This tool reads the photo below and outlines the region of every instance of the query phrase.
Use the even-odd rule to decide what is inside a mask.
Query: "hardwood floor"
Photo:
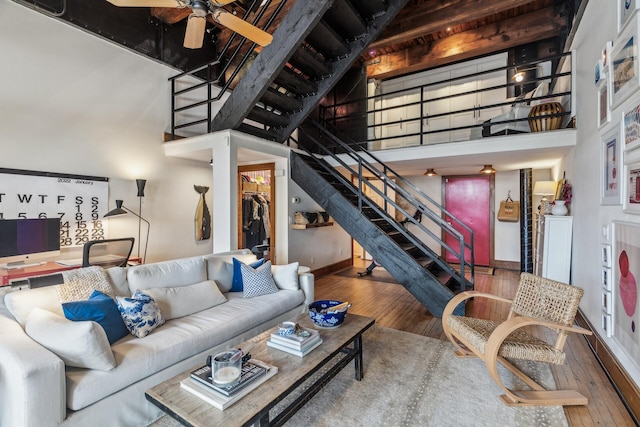
[[[315,278],[315,299],[336,299],[353,303],[348,312],[375,318],[378,325],[439,339],[446,339],[443,332],[440,319],[434,317],[401,285],[358,278],[352,278],[331,274]],[[576,388],[590,400],[588,406],[565,407],[565,413],[570,426],[632,426],[636,425],[582,336],[571,334],[565,347],[567,358],[565,364],[558,366],[552,365],[553,374],[559,388]],[[514,296],[519,277],[517,272],[506,270],[496,270],[495,275],[484,275],[480,274],[476,276],[476,290],[500,295],[509,298]],[[488,303],[483,300],[477,299],[471,303],[468,312],[470,316],[492,319],[506,319],[508,307],[505,303]]]

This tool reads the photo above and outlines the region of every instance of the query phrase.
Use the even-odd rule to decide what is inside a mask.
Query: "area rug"
[[[569,426],[561,406],[512,408],[505,406],[498,398],[502,391],[490,378],[483,363],[476,359],[459,359],[452,356],[453,346],[447,342],[382,327],[375,326],[364,334],[364,378],[359,382],[354,379],[353,361],[334,378],[296,414],[285,425],[290,427],[305,426],[329,427],[344,426],[502,426]],[[520,367],[545,386],[555,388],[550,368],[546,364],[529,363]],[[501,375],[507,385],[517,389],[529,389],[526,385],[502,368]],[[166,416],[151,425],[155,427],[172,427],[180,425]]]

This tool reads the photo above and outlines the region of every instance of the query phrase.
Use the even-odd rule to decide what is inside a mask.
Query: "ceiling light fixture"
[[[428,168],[424,174],[424,175],[429,177],[433,176],[437,176],[438,175],[436,171],[432,168]]]
[[[489,165],[484,165],[484,166],[480,171],[480,173],[485,174],[491,174],[496,173],[496,171],[492,166],[491,164],[487,164]]]

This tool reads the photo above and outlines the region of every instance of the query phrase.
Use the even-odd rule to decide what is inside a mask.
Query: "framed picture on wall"
[[[601,247],[601,257],[602,265],[606,267],[611,267],[611,246],[607,244],[602,244]]]
[[[630,150],[640,146],[640,97],[636,97],[636,98],[628,110],[623,111],[623,132],[624,150]]]
[[[603,267],[601,271],[602,286],[605,291],[611,292],[612,290],[612,272],[611,268]]]
[[[640,224],[618,221],[613,221],[613,263],[612,302],[611,306],[612,314],[612,328],[613,336],[620,346],[637,365],[640,360],[640,308],[638,304],[637,278],[640,278]]]
[[[619,36],[612,49],[611,62],[611,104],[614,108],[618,106],[639,88],[638,41],[638,19],[634,17],[630,23]]]
[[[624,167],[623,204],[623,211],[627,213],[640,214],[640,149],[637,149],[625,152]]]
[[[619,205],[622,203],[621,198],[620,169],[621,163],[621,146],[619,134],[619,126],[615,126],[613,129],[602,136],[602,152],[601,175],[601,205]]]
[[[639,2],[635,0],[618,0],[617,17],[618,17],[617,26],[618,32],[621,32],[633,17],[636,13]]]
[[[609,92],[608,88],[607,79],[603,78],[599,83],[597,92],[598,96],[597,104],[598,106],[597,110],[598,112],[598,127],[600,128],[610,122],[609,97]]]

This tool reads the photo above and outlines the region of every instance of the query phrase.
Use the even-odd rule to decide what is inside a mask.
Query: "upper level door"
[[[485,266],[491,266],[492,257],[492,208],[494,175],[477,175],[479,176],[445,177],[443,186],[445,207],[451,214],[470,227],[474,233],[474,260],[476,265]],[[465,229],[457,225],[447,216],[447,221],[468,240],[470,235]],[[459,248],[459,242],[447,233],[444,240],[450,247]],[[446,252],[445,261],[457,263],[456,257]],[[465,249],[465,260],[471,261],[470,251]]]

